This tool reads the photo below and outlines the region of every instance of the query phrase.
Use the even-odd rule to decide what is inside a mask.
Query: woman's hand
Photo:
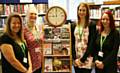
[[[74,64],[76,66],[80,66],[80,60],[79,59],[75,59]]]
[[[84,65],[85,64],[81,62],[80,59],[76,59],[74,62],[74,65],[79,67],[80,66]]]
[[[102,69],[104,68],[104,65],[102,61],[96,60],[95,63],[97,67],[97,68]]]

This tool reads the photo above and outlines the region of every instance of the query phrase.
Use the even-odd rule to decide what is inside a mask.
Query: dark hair
[[[17,34],[20,39],[23,40],[23,37],[22,28],[23,30],[22,25],[22,19],[20,15],[18,14],[20,13],[11,13],[8,17],[6,23],[6,34],[10,36],[12,36],[13,35],[10,28],[11,24],[10,24],[13,17],[18,18],[19,18],[21,26],[19,32]]]
[[[112,12],[108,10],[109,11],[105,11],[102,15],[98,25],[100,26],[100,31],[101,33],[104,29],[104,28],[101,21],[102,19],[103,14],[107,14],[109,18],[110,24],[109,25],[111,30],[115,30],[115,23],[114,18]]]
[[[89,23],[89,14],[90,16],[89,9],[89,5],[86,3],[80,3],[78,7],[77,8],[77,12],[78,24],[80,23],[80,19],[78,11],[79,11],[79,7],[82,5],[86,8],[86,12],[85,23],[85,27],[87,27]]]

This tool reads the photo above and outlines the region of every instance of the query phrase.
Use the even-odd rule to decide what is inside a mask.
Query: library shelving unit
[[[43,54],[44,58],[43,63],[43,73],[72,73],[72,62],[71,47],[71,33],[70,24],[65,24],[67,16],[66,12],[65,11],[62,7],[56,6],[52,6],[54,7],[49,8],[46,14],[46,20],[48,25],[44,25],[44,37]]]
[[[89,17],[93,20],[98,21],[100,19],[102,12],[103,12],[108,9],[111,10],[114,16],[116,29],[120,31],[120,1],[118,0],[113,0],[111,1],[103,1],[103,4],[95,4],[94,2],[90,3],[88,3],[90,6],[90,14],[91,16]]]
[[[47,11],[48,7],[48,3],[3,3],[1,4],[0,5],[0,35],[2,33],[4,25],[6,24],[6,20],[9,14],[13,12],[17,12],[21,14],[23,20],[23,24],[26,24],[26,15],[28,7],[32,4],[37,8],[38,12],[38,21],[36,21],[40,24],[44,23],[44,17]]]
[[[70,35],[71,35],[70,29],[70,25],[65,24],[67,25],[63,25],[59,27],[54,27],[46,25],[44,27],[45,37],[44,35],[45,39],[44,37],[45,42],[44,40],[43,51],[44,59],[43,63],[44,61],[43,65],[44,69],[43,70],[44,73],[72,73],[72,64],[71,49],[71,42],[70,38],[71,39]]]

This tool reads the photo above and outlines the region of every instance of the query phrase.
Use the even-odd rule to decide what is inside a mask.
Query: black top
[[[81,59],[82,63],[83,61],[83,64],[89,55],[93,56],[94,55],[93,48],[95,44],[96,34],[97,34],[96,30],[96,26],[95,22],[91,21],[89,25],[89,30],[88,43],[87,49],[85,53]],[[75,46],[75,35],[74,37],[75,24],[71,24],[71,35],[72,49],[72,57],[75,61],[76,57]]]
[[[29,50],[25,49],[25,53],[27,58],[27,63],[25,63],[23,62],[24,54],[22,51],[22,49],[13,39],[8,36],[8,35],[5,34],[1,36],[0,39],[0,45],[3,44],[11,44],[13,46],[13,50],[16,58],[22,65],[28,69],[29,65],[28,64],[28,51]],[[17,70],[7,61],[3,55],[4,54],[0,54],[2,55],[2,73],[23,73]],[[26,46],[25,44],[25,48],[28,48]],[[8,50],[9,52],[9,49]]]
[[[112,30],[109,34],[109,36],[108,34],[102,46],[102,48],[100,47],[101,35],[102,34],[98,34],[97,37],[95,46],[94,50],[95,56],[95,60],[99,60],[103,62],[104,66],[104,70],[103,68],[102,72],[99,71],[96,73],[117,73],[117,55],[119,47],[119,32],[116,30]],[[103,52],[103,56],[99,56],[98,54],[101,50]]]

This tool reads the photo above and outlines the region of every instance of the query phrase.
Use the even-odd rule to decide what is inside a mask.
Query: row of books
[[[69,28],[46,28],[44,29],[45,35],[45,39],[69,39],[70,37],[70,33],[69,35],[70,31]]]
[[[120,20],[120,7],[118,7],[117,9],[116,7],[115,14],[115,18],[119,20]]]
[[[101,9],[90,9],[90,18],[93,19],[99,19],[101,16]]]
[[[54,55],[58,56],[56,55],[61,56],[63,55],[66,56],[70,55],[70,43],[61,42],[59,43],[44,43],[43,48],[44,48],[43,51],[44,56],[45,55],[49,55],[47,56],[51,55],[55,56]]]
[[[0,15],[8,15],[12,12],[17,12],[22,14],[26,14],[29,6],[30,5],[32,4],[0,4]],[[46,13],[48,9],[48,4],[34,4],[38,11],[38,13]]]
[[[49,40],[47,39],[51,40],[51,42],[44,42],[43,48],[44,62],[44,73],[71,73],[71,65],[72,67],[71,60],[72,62],[71,57],[71,51],[70,36],[70,25],[65,25],[58,27],[54,27],[47,25],[49,26],[45,25],[47,26],[44,26],[45,39],[43,40]],[[63,39],[66,41],[60,41],[58,40],[62,40]],[[56,40],[56,42],[52,41],[54,40]],[[68,40],[70,41],[67,41]]]
[[[120,5],[117,6],[119,7],[110,8],[113,6],[109,7],[110,6],[106,7],[92,8],[90,10],[90,18],[95,19],[100,19],[101,15],[104,11],[109,10],[113,13],[115,20],[120,20]]]
[[[39,16],[37,20],[37,24],[44,24],[45,20],[44,21],[44,16]],[[0,28],[3,28],[6,23],[6,19],[8,18],[0,18]],[[22,17],[23,21],[23,24],[26,24],[26,17]]]

